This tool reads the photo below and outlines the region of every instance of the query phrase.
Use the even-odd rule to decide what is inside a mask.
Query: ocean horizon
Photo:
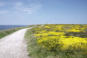
[[[28,26],[26,25],[0,25],[0,30],[13,29],[11,28],[23,27]]]

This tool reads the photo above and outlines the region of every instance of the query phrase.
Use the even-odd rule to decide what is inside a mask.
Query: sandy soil
[[[1,39],[0,40],[0,58],[30,58],[28,56],[27,47],[26,43],[24,39],[24,35],[27,30],[28,29],[21,29],[21,30],[14,32],[14,33],[7,36]]]

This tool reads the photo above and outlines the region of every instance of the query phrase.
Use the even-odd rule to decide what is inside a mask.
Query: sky
[[[0,25],[24,25],[39,24],[87,24],[87,0],[0,0]]]

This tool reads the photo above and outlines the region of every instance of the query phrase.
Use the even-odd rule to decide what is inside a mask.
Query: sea
[[[4,30],[9,29],[20,27],[25,27],[27,25],[0,25],[0,30]]]

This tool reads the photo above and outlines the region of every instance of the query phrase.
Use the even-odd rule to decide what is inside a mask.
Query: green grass
[[[50,51],[43,48],[39,45],[38,46],[37,41],[33,35],[34,34],[32,30],[33,29],[29,29],[26,34],[25,37],[28,45],[27,49],[28,47],[29,56],[32,58],[87,58],[87,56],[86,55],[82,55],[82,54],[76,52],[72,53],[70,52],[72,51],[67,50],[69,51]]]
[[[12,33],[25,27],[19,27],[15,28],[6,30],[0,30],[0,39],[3,37]]]

